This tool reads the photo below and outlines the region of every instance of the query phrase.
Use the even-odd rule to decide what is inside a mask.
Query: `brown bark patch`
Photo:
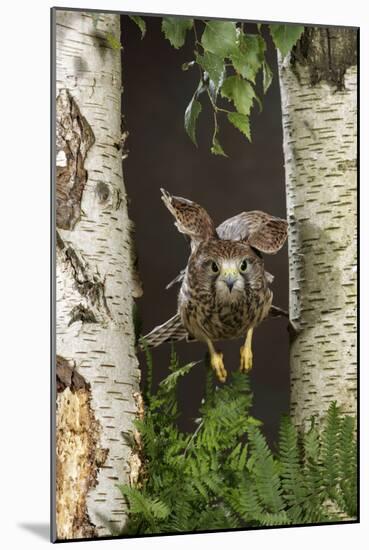
[[[80,218],[81,212],[81,201],[83,192],[88,175],[84,165],[88,151],[95,141],[93,132],[85,117],[81,113],[76,102],[68,90],[62,89],[56,101],[56,149],[57,155],[56,178],[56,226],[62,229],[72,230]]]
[[[101,204],[103,204],[107,202],[110,196],[110,191],[109,186],[105,183],[101,181],[100,181],[96,184],[95,188],[95,192],[98,199]]]
[[[56,360],[56,370],[57,388],[57,392],[60,392],[69,387],[73,393],[74,392],[80,389],[89,389],[89,384],[85,380],[75,369],[75,365],[73,361],[69,361],[62,357],[57,355]]]
[[[91,404],[91,396],[90,385],[75,371],[73,363],[59,356],[57,360],[58,392],[57,401],[56,458],[56,515],[57,539],[94,538],[98,536],[97,529],[91,522],[88,515],[86,501],[89,490],[96,485],[98,470],[106,460],[108,451],[100,447],[100,441],[101,427],[94,414]]]
[[[291,65],[297,77],[299,77],[299,65],[308,67],[310,76],[310,82],[312,87],[322,81],[328,82],[338,90],[344,89],[344,77],[347,69],[352,66],[357,64],[357,29],[351,28],[321,27],[319,28],[307,27],[296,45],[293,49],[291,55]]]

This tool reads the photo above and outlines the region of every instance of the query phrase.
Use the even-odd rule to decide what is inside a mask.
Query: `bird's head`
[[[214,293],[220,301],[226,302],[238,300],[240,295],[244,295],[261,288],[265,283],[265,273],[262,259],[254,252],[250,246],[242,242],[219,240],[210,240],[201,245],[190,262],[190,266],[189,274],[199,286]]]
[[[221,258],[212,262],[212,271],[216,274],[218,274],[216,285],[219,290],[226,289],[230,294],[233,290],[243,291],[245,286],[244,275],[247,270],[247,259],[243,258],[225,259]]]

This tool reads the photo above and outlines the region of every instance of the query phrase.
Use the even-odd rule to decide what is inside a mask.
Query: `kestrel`
[[[189,199],[172,196],[161,188],[163,202],[174,217],[178,230],[190,238],[191,252],[186,268],[169,286],[174,282],[181,281],[177,313],[163,324],[155,328],[142,339],[148,347],[155,347],[164,342],[170,342],[184,339],[201,341],[207,344],[210,355],[210,363],[220,381],[225,382],[227,374],[223,362],[223,354],[215,349],[214,341],[245,337],[245,342],[240,351],[241,356],[240,371],[249,371],[252,366],[252,337],[254,328],[267,317],[272,306],[273,294],[268,285],[274,278],[264,270],[264,264],[261,253],[274,254],[280,250],[287,237],[287,221],[260,211],[243,212],[225,221],[216,228],[211,218],[204,208]]]

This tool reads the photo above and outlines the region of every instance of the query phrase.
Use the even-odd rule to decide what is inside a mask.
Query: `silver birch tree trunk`
[[[70,539],[111,535],[123,529],[126,518],[123,500],[116,484],[136,481],[139,458],[128,444],[123,434],[133,431],[132,422],[139,411],[139,373],[135,350],[134,328],[132,319],[133,297],[139,293],[134,282],[130,228],[122,169],[120,15],[100,14],[54,10],[56,39],[56,317],[57,389],[56,430],[56,539]]]
[[[357,137],[357,55],[357,29],[328,28],[307,28],[293,51],[284,60],[279,53],[279,68],[282,108],[288,220],[290,225],[289,242],[290,295],[290,318],[297,328],[297,334],[291,339],[290,356],[291,382],[291,413],[297,425],[303,425],[311,415],[321,416],[335,399],[345,413],[356,414],[357,365],[356,326],[357,293],[356,288],[356,252],[357,176],[356,167]]]

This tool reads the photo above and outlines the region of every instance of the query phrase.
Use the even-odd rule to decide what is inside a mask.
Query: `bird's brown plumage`
[[[226,220],[217,227],[216,231],[220,239],[233,240],[239,241],[240,240],[248,242],[251,246],[262,252],[270,254],[274,254],[280,250],[286,240],[288,224],[285,220],[270,215],[261,211],[251,211],[249,212],[243,212],[233,217]]]
[[[186,269],[175,279],[182,282],[179,293],[177,314],[165,323],[157,327],[143,338],[147,345],[154,346],[166,341],[174,341],[186,337],[206,342],[209,348],[212,364],[220,380],[225,381],[226,375],[221,354],[215,351],[212,341],[235,338],[247,335],[245,346],[241,347],[241,368],[248,371],[252,362],[251,342],[252,330],[268,315],[272,302],[273,295],[268,285],[272,276],[264,270],[264,263],[260,252],[275,254],[283,245],[287,236],[287,222],[260,211],[244,212],[225,221],[215,229],[213,222],[206,210],[192,201],[178,197],[174,197],[162,189],[162,198],[164,203],[175,218],[177,228],[191,239],[191,253]]]
[[[178,308],[183,324],[194,338],[205,341],[238,338],[244,335],[249,328],[256,325],[267,315],[272,299],[272,292],[268,287],[262,260],[246,243],[211,239],[201,243],[191,255],[185,272],[184,279],[179,292]],[[244,261],[248,264],[244,274],[239,271],[234,277],[234,284],[231,292],[222,276],[222,266],[231,266],[236,274],[237,267]],[[219,273],[214,273],[212,267],[214,261],[219,267]]]

